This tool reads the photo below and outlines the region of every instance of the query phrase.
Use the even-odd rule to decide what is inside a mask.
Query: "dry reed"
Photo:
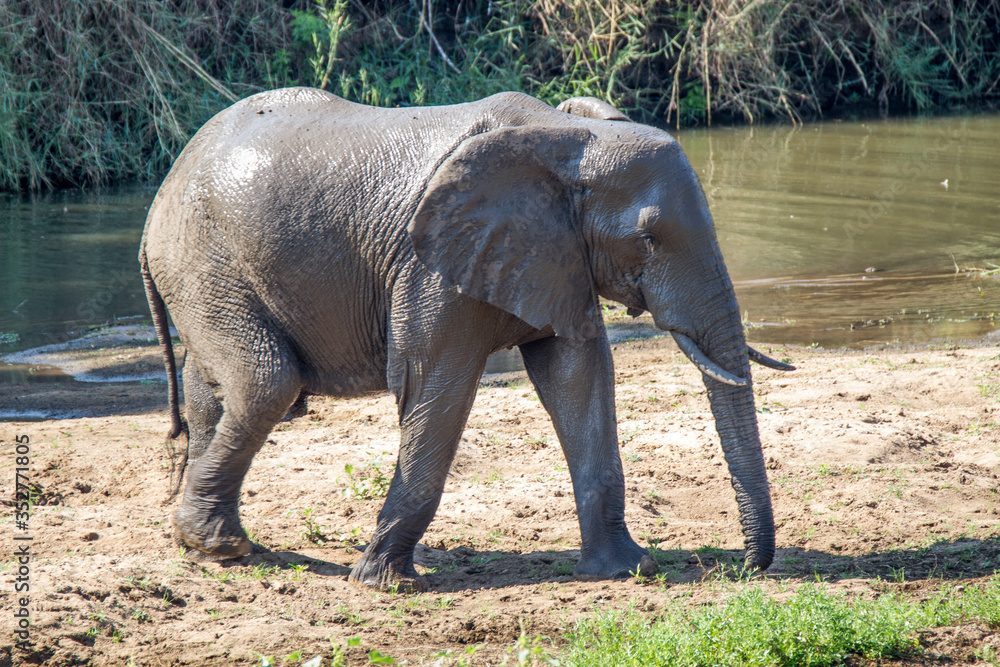
[[[643,121],[684,125],[777,118],[795,122],[840,110],[888,113],[949,109],[996,101],[1000,93],[1000,0],[817,0],[423,0],[339,1],[330,3],[209,0],[173,4],[156,0],[0,0],[0,190],[26,190],[160,177],[194,131],[217,110],[250,93],[285,85],[318,85],[361,102],[385,106],[459,102],[507,89],[524,90],[554,104],[573,94],[605,98]]]

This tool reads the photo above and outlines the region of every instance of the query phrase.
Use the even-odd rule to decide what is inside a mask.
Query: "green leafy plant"
[[[516,643],[508,651],[516,661],[517,667],[527,667],[535,665],[548,665],[552,667],[557,667],[563,663],[552,655],[551,642],[547,637],[540,636],[529,638],[522,627],[522,632]]]
[[[571,576],[575,568],[575,562],[569,559],[562,559],[554,563],[553,567],[557,574],[563,576]]]
[[[348,2],[344,0],[335,0],[332,8],[327,6],[326,0],[317,0],[315,7],[315,15],[307,11],[291,10],[293,18],[292,25],[292,33],[301,41],[309,40],[315,53],[309,60],[313,70],[313,85],[321,89],[326,89],[335,65],[338,61],[337,55],[338,47],[343,39],[349,34],[353,24],[347,13]]]
[[[382,468],[382,455],[373,458],[369,463],[362,467],[356,467],[349,464],[345,464],[346,485],[342,492],[345,497],[359,499],[373,499],[387,496],[392,479],[384,474]]]
[[[395,659],[378,651],[373,649],[368,652],[368,658],[369,664],[378,665],[391,665],[396,663]]]
[[[305,526],[300,532],[303,537],[313,544],[323,544],[331,539],[322,531],[327,526],[319,524],[312,516],[316,508],[307,508],[302,511],[303,519]]]

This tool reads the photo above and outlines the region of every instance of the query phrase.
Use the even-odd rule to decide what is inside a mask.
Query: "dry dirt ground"
[[[178,501],[166,505],[169,460],[162,443],[167,426],[164,384],[39,383],[2,386],[0,411],[35,406],[91,416],[0,424],[4,548],[30,543],[31,652],[10,649],[18,565],[8,554],[0,565],[0,604],[3,616],[0,665],[260,665],[262,655],[289,666],[346,646],[346,664],[367,664],[372,649],[406,664],[433,664],[442,650],[464,657],[465,647],[482,644],[471,664],[501,664],[520,635],[549,637],[554,650],[577,619],[601,610],[633,607],[652,618],[672,606],[713,602],[729,595],[718,574],[742,558],[742,539],[733,495],[699,374],[663,337],[616,344],[617,401],[627,492],[627,521],[637,542],[659,546],[663,580],[580,583],[571,577],[580,541],[569,476],[550,422],[523,373],[487,377],[482,384],[437,515],[416,553],[418,570],[426,573],[430,591],[406,597],[349,586],[346,576],[375,524],[382,498],[365,499],[391,477],[398,435],[393,398],[383,395],[351,400],[310,398],[308,414],[279,425],[256,458],[243,489],[242,518],[259,552],[226,566],[192,561],[171,539],[170,516]],[[772,592],[822,578],[832,590],[865,597],[898,590],[920,599],[949,583],[971,584],[1000,570],[1000,348],[996,339],[981,346],[850,352],[762,346],[764,352],[792,359],[800,368],[792,374],[754,367],[758,414],[776,514],[778,554],[760,584]],[[998,630],[974,625],[925,632],[921,638],[929,653],[909,665],[969,660],[976,649],[1000,643]],[[14,493],[16,436],[30,437],[30,484],[37,502],[26,533],[15,526],[9,500]],[[107,351],[106,362],[121,367],[159,364],[156,348],[122,348]],[[11,534],[32,536],[31,542],[14,542]]]

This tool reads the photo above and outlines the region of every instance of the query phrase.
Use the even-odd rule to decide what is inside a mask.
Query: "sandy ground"
[[[367,664],[372,649],[409,664],[433,663],[442,650],[464,657],[465,647],[482,644],[471,664],[501,664],[520,634],[549,637],[555,645],[576,620],[598,610],[633,607],[652,618],[667,608],[720,600],[728,594],[717,575],[743,557],[734,498],[701,379],[666,338],[616,344],[617,402],[627,490],[627,520],[635,539],[660,548],[663,581],[576,582],[570,574],[578,554],[579,534],[568,472],[549,420],[522,372],[488,377],[483,382],[437,515],[417,551],[418,570],[426,573],[430,591],[409,597],[358,589],[345,579],[374,525],[382,500],[361,498],[391,477],[398,435],[393,398],[379,395],[355,400],[310,399],[308,414],[278,426],[256,459],[244,486],[242,518],[260,552],[226,566],[189,560],[170,537],[170,516],[178,501],[166,505],[169,461],[162,443],[168,424],[163,383],[31,383],[0,386],[0,411],[42,409],[76,418],[0,423],[0,473],[5,549],[30,543],[31,652],[10,649],[19,565],[8,554],[2,562],[0,664],[93,665],[260,665],[262,655],[292,666],[346,645],[346,664]],[[754,367],[757,404],[776,515],[778,555],[760,585],[775,591],[822,578],[834,590],[866,597],[892,590],[924,597],[949,582],[973,583],[1000,570],[1000,345],[851,352],[761,346],[766,353],[791,358],[800,370],[790,374]],[[1000,646],[1000,630],[975,625],[924,632],[921,641],[929,652],[914,665],[966,659],[984,645]],[[30,438],[30,484],[37,501],[26,532],[13,523],[16,436]],[[158,349],[122,346],[91,355],[140,376],[158,363]]]

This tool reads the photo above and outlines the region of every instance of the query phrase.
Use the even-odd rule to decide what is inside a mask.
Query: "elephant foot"
[[[746,555],[744,564],[747,570],[761,572],[768,569],[773,560],[773,548],[765,553],[757,550],[748,550]]]
[[[253,546],[240,525],[238,518],[232,517],[225,513],[214,513],[202,517],[198,511],[188,511],[183,504],[173,516],[174,537],[181,545],[192,548],[212,558],[221,560],[239,558],[251,553]]]
[[[590,581],[628,578],[637,574],[643,577],[650,577],[659,572],[659,567],[654,557],[637,545],[633,543],[628,549],[606,554],[581,559],[574,570],[574,577],[579,580]]]
[[[380,562],[374,559],[370,559],[365,556],[352,570],[348,578],[349,582],[360,587],[373,588],[384,591],[403,593],[414,593],[425,592],[428,588],[426,580],[417,573],[410,559],[405,559],[405,563],[395,562]]]

